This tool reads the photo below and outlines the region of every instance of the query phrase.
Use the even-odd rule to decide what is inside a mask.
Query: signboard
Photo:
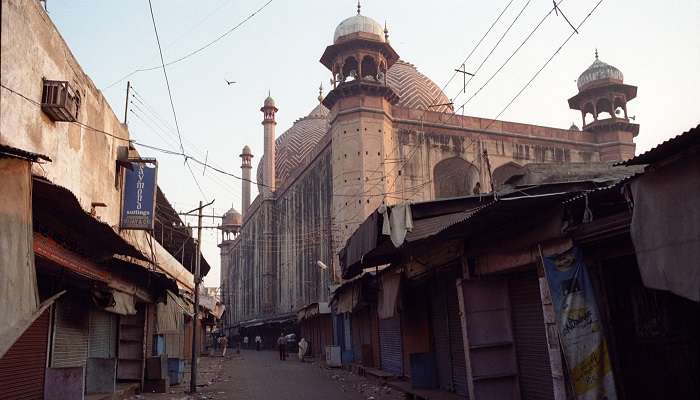
[[[544,257],[545,272],[550,289],[558,331],[574,393],[576,399],[582,400],[607,399],[612,400],[617,398],[609,354],[604,336],[594,291],[580,249],[574,248],[559,255]]]
[[[132,169],[125,168],[125,176],[122,194],[122,204],[120,224],[120,229],[148,230],[152,230],[154,226],[157,182],[157,161],[153,159],[149,160],[130,160],[129,163]]]

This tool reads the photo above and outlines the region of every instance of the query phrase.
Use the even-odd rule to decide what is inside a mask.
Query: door
[[[395,315],[392,319],[379,319],[380,356],[381,369],[399,376],[403,374],[401,325],[399,315]]]
[[[64,297],[57,302],[54,324],[54,335],[51,367],[84,367],[88,356],[89,328],[89,304],[76,297]]]
[[[0,399],[15,399],[19,400],[39,399],[43,398],[47,350],[50,321],[50,309],[47,309],[40,315],[10,348],[0,360],[0,395]]]
[[[473,399],[519,399],[518,375],[513,335],[511,324],[511,313],[507,282],[504,278],[495,280],[464,280],[462,284],[465,314],[466,338],[469,351],[468,377],[469,393],[474,395]]]
[[[144,349],[143,344],[146,305],[142,304],[137,304],[137,314],[122,316],[119,319],[119,333],[118,356],[117,378],[121,381],[140,381],[142,373],[142,362]]]
[[[552,376],[549,357],[539,284],[537,274],[535,270],[511,276],[508,283],[512,315],[512,322],[519,374],[519,381],[522,400],[538,399],[547,400],[554,399]]]
[[[91,358],[115,358],[116,354],[118,325],[118,315],[94,308],[90,312],[88,347],[88,356]]]

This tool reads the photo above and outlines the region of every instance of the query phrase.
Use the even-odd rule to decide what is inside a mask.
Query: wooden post
[[[130,81],[127,81],[127,88],[125,101],[124,120],[124,125],[127,125],[128,113],[129,107],[130,87]]]

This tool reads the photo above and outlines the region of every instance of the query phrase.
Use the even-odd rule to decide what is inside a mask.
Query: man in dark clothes
[[[286,339],[283,333],[281,333],[279,338],[278,339],[277,343],[279,351],[280,360],[282,361],[286,360]]]

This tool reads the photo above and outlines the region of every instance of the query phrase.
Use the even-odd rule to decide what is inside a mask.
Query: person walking
[[[222,357],[225,357],[228,345],[228,337],[224,335],[219,338],[219,345],[221,346],[222,350]]]
[[[298,357],[301,362],[304,362],[304,358],[306,353],[308,349],[309,343],[304,339],[306,338],[301,338],[301,339],[298,345]]]
[[[285,362],[286,358],[286,348],[287,342],[285,337],[283,333],[281,333],[277,341],[277,345],[278,345],[280,360]]]
[[[244,348],[248,349],[249,347],[249,338],[247,335],[243,338],[243,342]]]
[[[258,335],[256,335],[255,339],[256,351],[260,351],[261,347],[262,341],[261,337]]]

